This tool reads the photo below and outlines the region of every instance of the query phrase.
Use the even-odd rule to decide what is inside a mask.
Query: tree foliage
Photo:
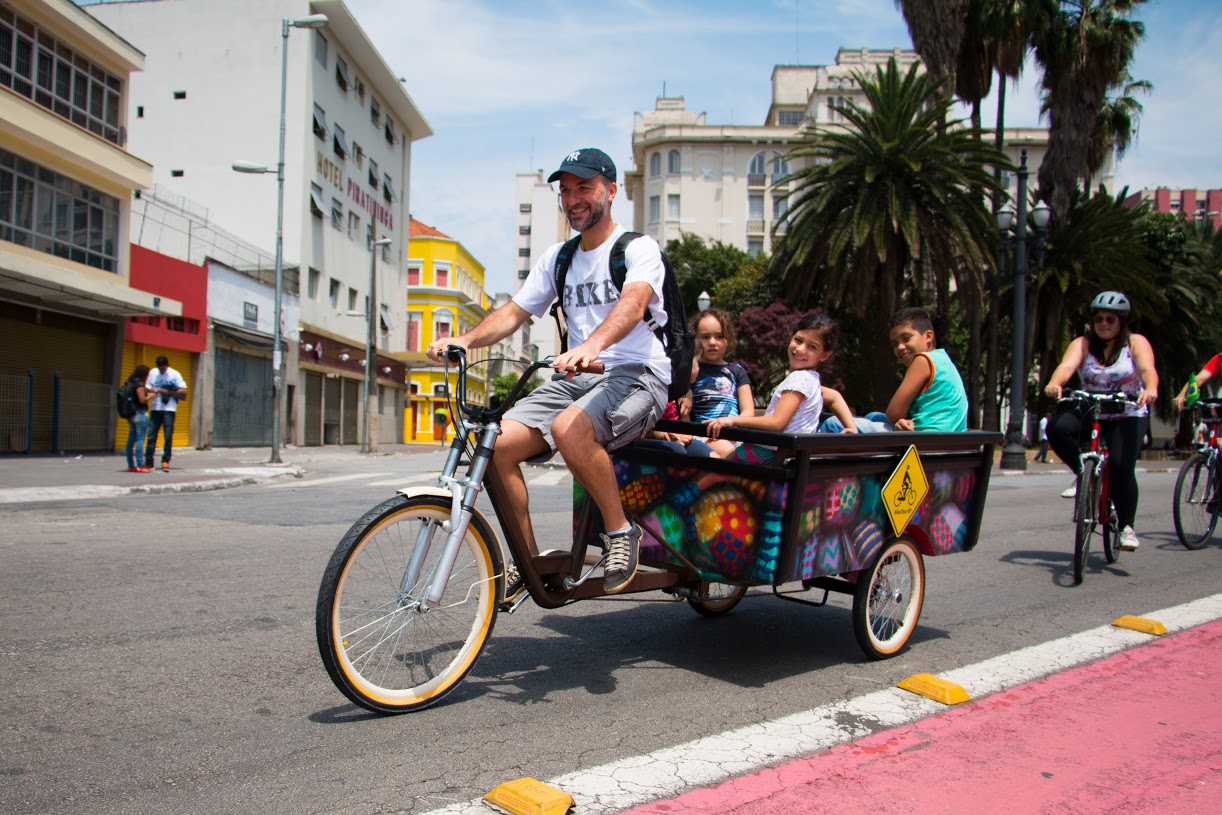
[[[697,299],[702,292],[713,294],[719,282],[735,278],[753,259],[745,252],[732,245],[721,242],[706,243],[701,236],[686,232],[680,239],[668,241],[665,251],[674,269],[687,313],[693,315],[698,312]],[[714,303],[733,312],[743,308],[733,309],[719,298]]]

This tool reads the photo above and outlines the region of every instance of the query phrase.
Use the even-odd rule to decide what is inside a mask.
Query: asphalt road
[[[927,594],[921,623],[906,654],[885,662],[867,662],[853,641],[848,597],[833,597],[823,609],[783,602],[756,589],[725,618],[706,619],[661,595],[581,603],[551,612],[526,604],[514,615],[499,615],[490,644],[466,681],[438,707],[408,716],[378,717],[353,707],[331,685],[316,654],[312,617],[319,578],[337,540],[363,511],[393,493],[393,480],[425,482],[410,458],[375,476],[360,463],[292,481],[217,492],[39,505],[0,510],[4,570],[0,570],[0,716],[0,813],[357,813],[420,812],[480,796],[502,781],[526,775],[544,779],[887,687],[911,673],[943,671],[1150,610],[1214,594],[1222,540],[1191,553],[1175,541],[1169,510],[1174,473],[1142,474],[1141,549],[1109,567],[1097,553],[1084,585],[1071,587],[1070,502],[1057,497],[1067,479],[1048,475],[993,479],[980,544],[970,553],[926,560]],[[543,538],[568,536],[570,486],[536,482],[531,511]],[[531,478],[556,481],[550,471],[537,471]]]

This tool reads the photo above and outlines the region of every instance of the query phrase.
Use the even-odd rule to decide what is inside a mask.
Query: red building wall
[[[136,318],[127,321],[125,338],[127,342],[159,346],[199,353],[206,349],[207,335],[207,298],[208,280],[206,266],[196,266],[133,244],[131,248],[131,262],[130,285],[134,288],[182,302],[182,318]]]

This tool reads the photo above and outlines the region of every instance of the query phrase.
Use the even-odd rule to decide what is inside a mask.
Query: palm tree
[[[1127,16],[1146,0],[1061,0],[1061,8],[1035,36],[1035,56],[1043,70],[1042,84],[1046,94],[1050,121],[1049,149],[1038,171],[1040,197],[1047,201],[1052,211],[1054,227],[1059,227],[1068,214],[1073,191],[1081,179],[1089,176],[1090,142],[1108,91],[1125,75],[1137,44],[1144,35],[1144,24]]]
[[[966,24],[968,7],[971,0],[895,0],[895,4],[901,11],[910,33],[915,48],[927,69],[939,84],[939,92],[948,97],[955,88],[954,78],[957,59]]]
[[[1117,162],[1121,160],[1136,137],[1138,129],[1138,122],[1144,106],[1134,97],[1138,93],[1150,93],[1153,89],[1152,83],[1146,80],[1134,80],[1126,69],[1112,88],[1120,92],[1116,96],[1107,98],[1097,115],[1096,124],[1088,144],[1087,162],[1089,177],[1096,175],[1102,167],[1109,152],[1113,151]]]
[[[790,155],[802,168],[795,173],[787,234],[776,236],[772,271],[784,277],[791,300],[797,305],[847,308],[862,316],[872,312],[875,319],[874,402],[885,399],[894,388],[893,365],[886,337],[886,322],[909,288],[938,289],[953,276],[961,289],[980,286],[983,270],[991,268],[997,232],[984,198],[1000,191],[991,168],[1009,165],[1006,159],[958,119],[941,130],[952,103],[941,94],[940,85],[915,64],[902,74],[893,58],[885,68],[877,67],[874,76],[856,74],[869,108],[852,104],[843,109],[845,128],[810,127],[804,135],[807,143]]]

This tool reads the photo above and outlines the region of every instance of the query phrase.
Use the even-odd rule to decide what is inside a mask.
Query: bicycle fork
[[[474,507],[490,462],[496,438],[500,432],[499,423],[493,422],[484,427],[466,476],[461,478],[456,476],[465,436],[456,434],[438,483],[439,487],[449,490],[451,497],[451,515],[446,521],[429,521],[422,525],[413,551],[400,583],[400,597],[410,596],[420,577],[420,572],[439,529],[446,534],[441,554],[424,590],[415,596],[419,598],[417,610],[424,612],[438,607],[447,588],[452,569],[474,513]]]

